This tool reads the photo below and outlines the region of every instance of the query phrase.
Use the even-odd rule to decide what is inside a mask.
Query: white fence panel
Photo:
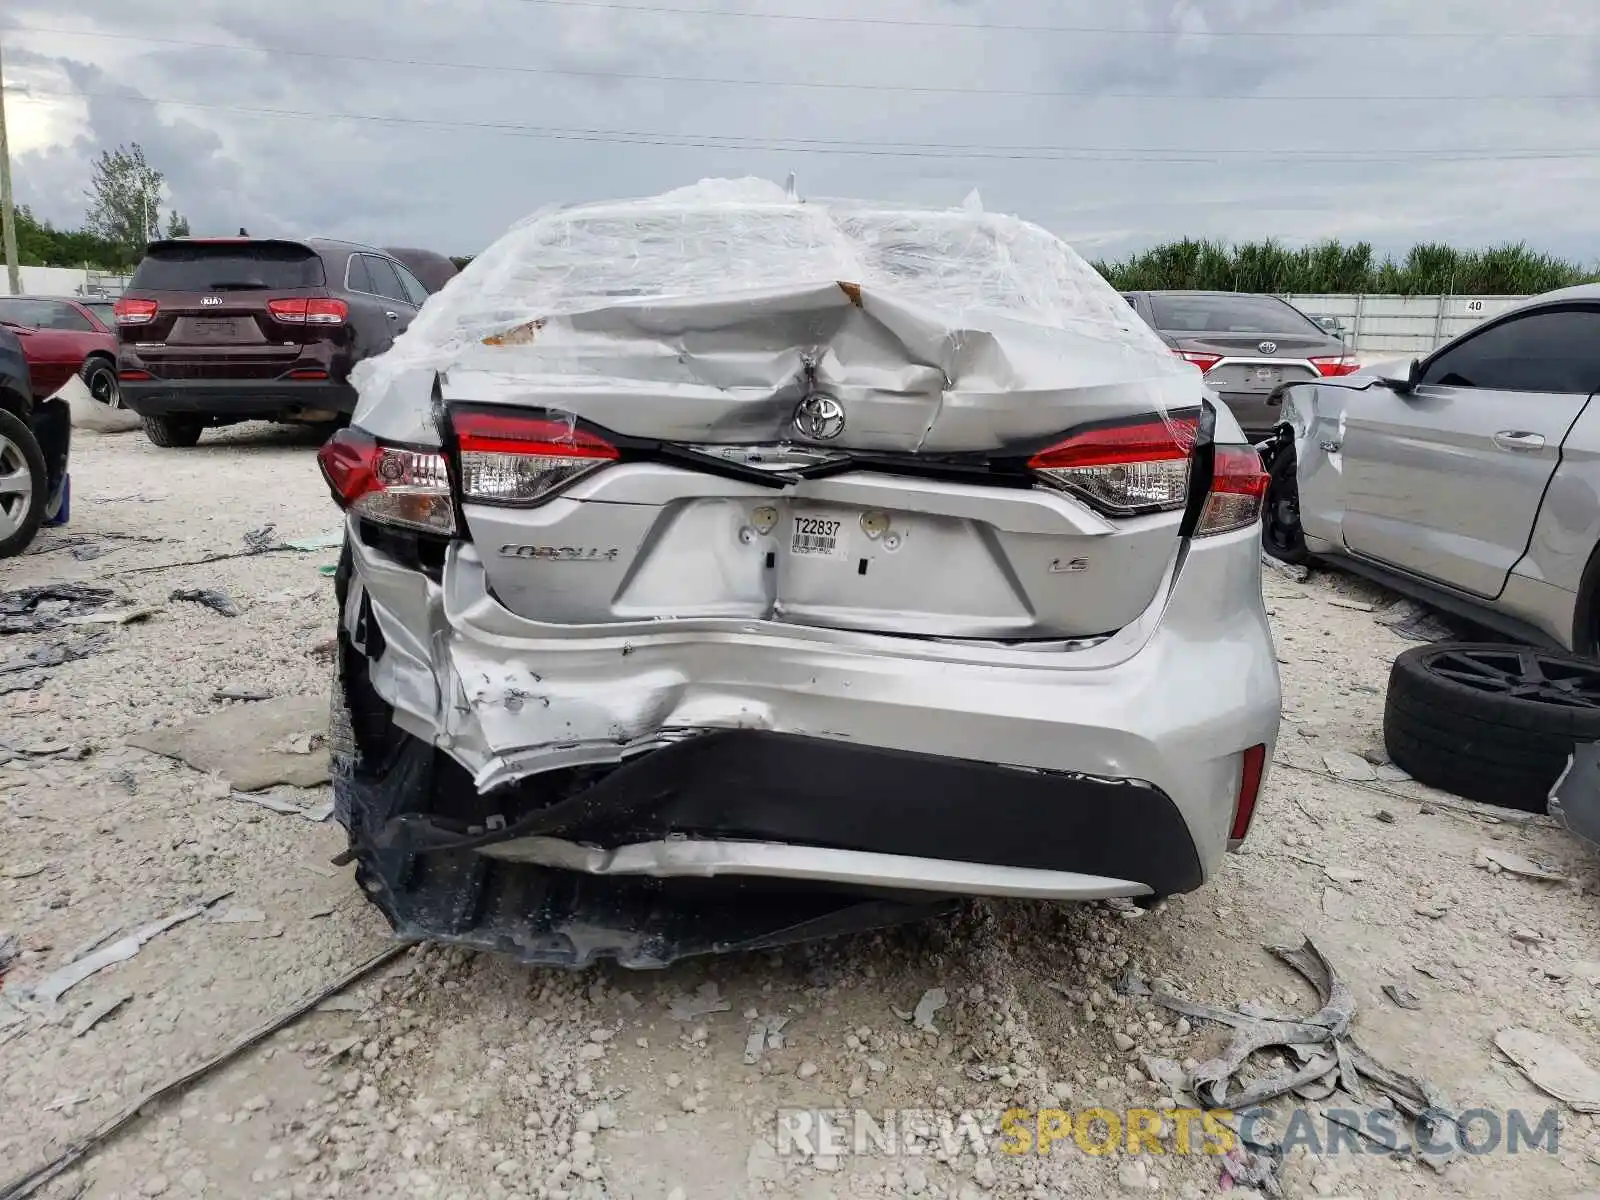
[[[1335,316],[1344,327],[1346,341],[1356,353],[1368,358],[1425,354],[1482,321],[1521,303],[1527,297],[1446,295],[1412,296],[1382,295],[1319,295],[1293,294],[1283,297],[1310,316]]]
[[[21,291],[17,294],[64,296],[120,296],[127,283],[127,277],[96,271],[72,268],[42,267],[24,265],[19,268]],[[9,273],[0,267],[0,295],[12,294],[9,284]]]

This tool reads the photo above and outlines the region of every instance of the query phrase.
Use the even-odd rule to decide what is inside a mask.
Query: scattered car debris
[[[1261,559],[1263,567],[1269,569],[1293,582],[1300,583],[1306,582],[1310,575],[1310,568],[1302,564],[1293,564],[1287,563],[1263,552]]]
[[[15,656],[0,663],[0,675],[52,668],[86,658],[109,647],[110,634],[101,631],[75,642],[58,642]]]
[[[65,617],[82,615],[111,601],[116,594],[110,589],[79,584],[53,583],[11,590],[0,594],[0,634],[46,632],[59,628]],[[46,605],[66,605],[64,612],[40,608]]]
[[[790,1019],[785,1016],[768,1015],[757,1017],[752,1023],[745,1045],[743,1060],[746,1065],[754,1065],[758,1062],[764,1050],[781,1050],[784,1046],[783,1029]]]
[[[1364,881],[1367,877],[1366,873],[1358,869],[1329,864],[1323,867],[1326,876],[1331,881],[1342,886],[1350,885]]]
[[[1529,1080],[1535,1087],[1581,1113],[1600,1113],[1600,1074],[1565,1045],[1546,1035],[1530,1029],[1513,1027],[1501,1030],[1495,1036],[1495,1045]]]
[[[269,690],[243,683],[227,683],[213,692],[213,698],[222,701],[257,702],[273,699],[273,693]]]
[[[140,731],[125,739],[128,745],[181,761],[201,772],[223,776],[236,791],[257,792],[278,784],[311,789],[330,780],[326,747],[309,754],[272,753],[271,746],[295,735],[322,734],[327,728],[328,703],[325,697],[289,696],[255,704],[235,706],[181,726]]]
[[[712,1013],[725,1012],[731,1010],[731,1003],[720,995],[719,987],[714,981],[699,985],[694,994],[680,993],[669,1002],[669,1015],[676,1021],[691,1021]]]
[[[1382,986],[1383,993],[1398,1007],[1409,1010],[1418,1010],[1422,1007],[1420,998],[1403,986],[1398,984],[1386,984]]]
[[[101,970],[134,957],[145,944],[160,934],[201,914],[225,896],[218,896],[141,927],[128,935],[61,968],[32,985],[18,989],[22,1000],[36,1004],[51,1005],[70,989]]]
[[[95,624],[127,625],[148,619],[161,611],[160,605],[143,605],[126,607],[64,618],[61,623],[67,626],[74,626]]]
[[[1374,617],[1375,622],[1390,628],[1398,635],[1410,641],[1422,643],[1455,640],[1460,636],[1460,630],[1437,612],[1411,600],[1402,598],[1397,600]]]
[[[246,532],[242,538],[248,551],[256,554],[265,553],[275,548],[278,544],[275,534],[275,524],[270,523],[260,528]]]
[[[42,673],[24,675],[0,676],[0,696],[12,693],[35,691],[41,687],[48,677]]]
[[[97,1025],[134,998],[132,992],[122,991],[101,999],[85,1007],[75,1020],[71,1028],[72,1037],[82,1037]]]
[[[926,991],[920,999],[911,1017],[912,1024],[917,1030],[934,1031],[933,1017],[948,1005],[948,998],[943,988],[934,988]]]
[[[1372,613],[1375,609],[1375,605],[1365,602],[1345,599],[1340,597],[1331,597],[1326,601],[1329,605],[1354,611]]]
[[[345,533],[342,527],[305,538],[289,540],[282,545],[288,549],[303,552],[313,552],[330,549],[338,549],[343,545]]]
[[[333,802],[329,800],[312,805],[304,805],[269,794],[234,792],[230,796],[236,801],[256,805],[282,815],[298,816],[314,823],[325,821],[333,812]]]
[[[1373,765],[1360,755],[1347,750],[1336,750],[1326,752],[1322,755],[1324,763],[1329,773],[1342,780],[1350,782],[1368,782],[1375,781],[1376,775]]]
[[[13,1179],[0,1187],[0,1200],[25,1200],[65,1172],[148,1110],[159,1100],[182,1091],[309,1012],[323,1001],[337,994],[408,951],[410,945],[402,943],[388,946],[335,981],[246,1033],[215,1055],[138,1097],[128,1106],[83,1136],[70,1143],[48,1162]],[[362,1043],[358,1039],[351,1039],[348,1049]]]
[[[5,869],[1,874],[10,879],[19,880],[33,877],[43,873],[49,867],[48,863],[41,862],[37,863],[31,863]]]
[[[93,561],[102,557],[109,552],[107,548],[93,543],[85,543],[81,545],[69,547],[69,552],[72,558],[78,561]]]
[[[219,591],[210,589],[176,589],[170,595],[170,599],[177,601],[187,601],[201,604],[226,617],[238,617],[240,610],[231,598]]]
[[[1458,1152],[1454,1139],[1443,1136],[1455,1122],[1447,1099],[1431,1084],[1388,1069],[1360,1047],[1351,1034],[1356,1008],[1353,995],[1309,937],[1299,948],[1272,946],[1269,951],[1313,985],[1322,1007],[1310,1017],[1280,1017],[1242,1009],[1231,1010],[1185,1000],[1159,988],[1152,989],[1153,1000],[1172,1011],[1234,1029],[1233,1039],[1220,1055],[1198,1065],[1186,1076],[1186,1090],[1208,1107],[1242,1111],[1315,1082],[1334,1079],[1342,1090],[1360,1100],[1364,1079],[1389,1098],[1398,1110],[1422,1124],[1430,1145],[1450,1147],[1446,1153],[1418,1155],[1438,1169]],[[1231,1092],[1229,1086],[1256,1053],[1274,1048],[1286,1049],[1300,1064],[1295,1068],[1248,1083]]]
[[[1533,880],[1564,883],[1568,880],[1566,875],[1543,867],[1523,855],[1497,846],[1481,846],[1474,852],[1474,865],[1493,873],[1505,872]]]

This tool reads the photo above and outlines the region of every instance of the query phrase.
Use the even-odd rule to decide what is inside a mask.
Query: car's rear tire
[[[146,415],[141,418],[147,438],[156,446],[166,448],[184,448],[196,446],[204,427],[200,418]]]
[[[22,552],[32,541],[44,519],[49,490],[48,470],[43,453],[32,431],[26,423],[11,412],[0,408],[0,558],[12,557]]]
[[[116,368],[112,362],[102,357],[95,357],[87,360],[80,373],[82,379],[92,398],[110,409],[120,409],[120,388]]]
[[[1600,741],[1600,662],[1539,648],[1495,643],[1445,642],[1410,649],[1398,657],[1391,670],[1384,720],[1385,744],[1394,763],[1420,781],[1469,799],[1526,811],[1542,812],[1576,742]]]
[[[1293,565],[1304,565],[1311,562],[1312,556],[1307,548],[1300,520],[1296,458],[1292,442],[1280,448],[1267,466],[1269,479],[1262,515],[1263,527],[1262,537],[1263,549],[1271,558]]]

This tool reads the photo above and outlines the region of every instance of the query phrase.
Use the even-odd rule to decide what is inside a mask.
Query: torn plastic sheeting
[[[735,441],[787,436],[794,406],[813,386],[842,401],[851,420],[841,444],[882,449],[986,449],[1106,416],[1198,406],[1204,392],[1198,372],[1175,357],[1099,274],[1058,238],[1022,220],[969,209],[915,212],[850,201],[798,202],[765,180],[710,180],[660,197],[543,212],[515,227],[470,264],[448,291],[434,298],[389,352],[358,367],[359,423],[408,375],[448,371],[447,396],[571,410],[618,431]]]
[[[48,1005],[53,1004],[66,992],[89,977],[110,966],[133,958],[145,943],[164,932],[203,913],[210,902],[195,905],[144,926],[124,937],[52,973],[36,983],[19,990],[23,999]]]

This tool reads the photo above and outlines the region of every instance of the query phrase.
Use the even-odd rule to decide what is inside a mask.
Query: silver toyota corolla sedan
[[[1419,361],[1377,364],[1346,378],[1290,385],[1282,389],[1283,434],[1265,454],[1273,477],[1265,539],[1267,551],[1292,562],[1320,555],[1519,639],[1594,655],[1600,647],[1600,405],[1600,285],[1584,285],[1539,296],[1470,330]]]
[[[1046,231],[1010,217],[796,201],[771,184],[711,181],[652,200],[569,208],[523,222],[475,260],[363,374],[354,423],[321,451],[322,469],[346,514],[334,727],[337,806],[364,889],[400,932],[506,951],[532,962],[657,966],[689,954],[763,946],[900,921],[976,894],[1057,900],[1158,896],[1198,888],[1246,833],[1279,722],[1279,677],[1260,590],[1259,509],[1267,478],[1234,420],[1084,261]]]

